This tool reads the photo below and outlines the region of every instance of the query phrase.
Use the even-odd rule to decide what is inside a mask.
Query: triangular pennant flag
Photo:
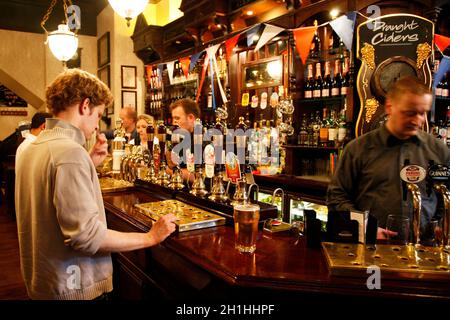
[[[260,25],[259,24],[257,25],[248,31],[247,32],[247,46],[251,46],[253,44],[254,40],[254,36],[258,33]]]
[[[317,26],[311,26],[313,27],[309,27],[294,29],[293,32],[294,36],[297,50],[304,65],[308,56],[314,34],[317,28]]]
[[[187,80],[188,77],[190,61],[190,57],[179,58],[183,72]]]
[[[450,70],[450,57],[444,55],[440,62],[439,67],[435,75],[434,80],[433,86],[436,87],[439,82],[440,82],[445,75],[448,70]]]
[[[329,23],[332,28],[336,33],[342,40],[347,49],[351,51],[354,32],[354,26],[356,19],[356,12],[352,11],[336,19],[329,22]]]
[[[436,45],[442,53],[443,52],[444,52],[446,48],[450,45],[450,37],[446,37],[441,35],[435,34],[434,36],[434,40]]]
[[[210,47],[206,48],[207,53],[209,57],[215,56],[216,53],[221,44],[221,43],[214,45]]]
[[[173,61],[166,63],[168,72],[169,80],[170,84],[174,83],[173,82],[173,76],[174,62],[176,61]]]
[[[225,41],[226,51],[226,59],[228,62],[231,57],[232,53],[232,52],[238,41],[240,36],[240,34],[238,34],[229,39]]]
[[[254,50],[255,51],[257,51],[269,41],[281,32],[285,30],[285,29],[280,27],[267,24],[265,24],[265,27],[262,33]]]
[[[190,59],[189,72],[191,72],[193,68],[194,68],[196,63],[200,57],[203,52],[203,51],[197,53],[192,55]]]

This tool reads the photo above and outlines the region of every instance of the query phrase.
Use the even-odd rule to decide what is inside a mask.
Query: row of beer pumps
[[[410,192],[413,205],[413,212],[411,228],[412,228],[412,244],[417,245],[421,244],[421,230],[424,228],[421,226],[422,218],[422,195],[418,183],[426,179],[426,191],[428,198],[434,190],[438,197],[438,207],[442,220],[442,229],[441,231],[442,237],[440,246],[446,250],[450,250],[450,193],[449,189],[450,173],[450,165],[436,164],[430,160],[427,169],[416,165],[411,165],[408,159],[404,162],[404,166],[400,173],[401,178],[403,181],[403,190],[404,200],[406,200],[406,194]]]
[[[167,128],[161,120],[155,128],[151,122],[147,128],[147,146],[133,146],[126,143],[125,134],[120,121],[116,123],[115,137],[112,144],[113,164],[113,177],[122,180],[133,182],[138,179],[175,190],[181,190],[187,187],[192,195],[203,198],[207,198],[216,202],[238,204],[249,201],[249,196],[255,188],[257,202],[259,193],[259,187],[254,181],[251,172],[245,172],[246,166],[239,163],[237,155],[228,153],[226,157],[223,148],[224,134],[226,134],[226,127],[218,118],[215,128],[220,135],[213,135],[211,144],[203,145],[203,137],[204,131],[197,127],[202,125],[200,119],[196,120],[196,128],[193,135],[194,147],[199,146],[204,156],[204,163],[196,165],[194,155],[189,148],[185,154],[185,159],[189,174],[187,180],[183,179],[182,169],[177,164],[173,169],[171,175],[167,169],[167,157],[172,155],[172,151],[182,140],[183,136],[179,133],[177,125]],[[238,137],[234,147],[237,153],[245,148],[245,138]],[[222,150],[221,162],[215,163],[217,150]],[[230,184],[234,185],[234,195],[229,197]],[[210,178],[210,187],[207,191],[205,179]],[[239,123],[243,123],[242,118]]]

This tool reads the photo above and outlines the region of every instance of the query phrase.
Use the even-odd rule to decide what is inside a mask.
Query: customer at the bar
[[[154,120],[152,116],[146,114],[142,114],[137,117],[136,128],[137,131],[139,135],[140,145],[143,149],[147,149],[148,145],[147,144],[148,140],[147,135],[147,128],[149,124],[153,124]]]
[[[417,165],[427,169],[430,160],[442,164],[450,165],[450,151],[448,147],[431,135],[422,130],[432,103],[432,96],[430,90],[417,78],[409,76],[400,79],[394,83],[387,94],[385,106],[387,121],[380,127],[350,142],[345,148],[327,192],[327,203],[329,211],[368,210],[378,221],[379,228],[377,234],[377,239],[385,239],[387,235],[385,227],[387,216],[391,214],[401,215],[412,218],[412,202],[409,193],[405,202],[400,172],[406,161],[413,165]],[[422,214],[421,225],[425,226],[435,215],[437,204],[437,198],[435,193],[427,194],[426,181],[418,183],[422,198]]]
[[[33,115],[31,122],[30,131],[30,132],[25,135],[25,139],[19,146],[16,152],[16,156],[15,159],[16,163],[25,149],[33,142],[35,141],[37,137],[45,128],[45,122],[47,118],[51,118],[53,116],[49,113],[43,112],[38,112]]]
[[[174,102],[170,105],[170,109],[173,121],[173,124],[177,126],[182,129],[186,130],[186,137],[188,133],[189,134],[191,145],[190,151],[193,153],[193,136],[195,124],[195,120],[200,117],[200,109],[198,105],[194,100],[188,98],[184,98]],[[188,179],[189,173],[186,168],[186,161],[180,162],[177,155],[173,155],[176,161],[172,161],[172,154],[166,154],[166,158],[168,159],[169,171],[174,168],[174,166],[178,164],[182,169],[183,178]]]
[[[103,297],[112,290],[112,264],[110,252],[128,251],[149,247],[159,243],[175,230],[175,217],[171,214],[159,219],[147,233],[128,233],[118,232],[107,228],[105,213],[100,186],[95,167],[101,163],[107,154],[106,137],[102,134],[98,134],[96,143],[89,154],[83,147],[85,141],[98,131],[99,121],[106,106],[111,105],[113,98],[107,86],[96,77],[78,69],[70,69],[58,76],[46,90],[46,102],[55,117],[47,120],[45,130],[37,137],[36,141],[25,149],[17,165],[15,201],[20,249],[21,269],[29,297],[33,299],[97,299]]]

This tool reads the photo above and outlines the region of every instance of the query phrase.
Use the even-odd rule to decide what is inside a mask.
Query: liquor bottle
[[[340,96],[341,92],[342,82],[342,78],[340,68],[340,63],[339,59],[336,59],[335,62],[335,66],[334,75],[331,92],[331,96],[334,97]]]
[[[320,111],[316,111],[316,116],[312,125],[313,130],[312,143],[309,145],[316,147],[319,145],[319,141],[321,122]]]
[[[337,138],[338,146],[342,146],[344,143],[346,136],[347,132],[347,128],[345,118],[345,109],[342,109],[339,120],[338,121],[338,129]]]
[[[447,139],[446,143],[449,148],[450,146],[450,104],[447,108],[446,125],[446,135]]]
[[[301,125],[298,136],[298,145],[302,146],[306,146],[309,145],[308,138],[308,128],[307,123],[306,114],[303,114]]]
[[[322,86],[321,95],[323,97],[329,97],[332,85],[331,77],[330,72],[330,63],[331,62],[327,61],[325,63],[325,71],[324,78]]]
[[[147,143],[148,149],[151,155],[152,153],[153,155],[153,146],[154,136],[155,130],[153,126],[153,123],[151,123],[147,126],[146,130],[147,136]]]
[[[308,71],[307,78],[305,82],[304,91],[304,98],[307,99],[311,99],[313,96],[313,88],[314,84],[313,71],[313,66],[312,64],[308,64]]]
[[[320,62],[317,62],[316,65],[316,77],[313,90],[313,98],[320,98],[321,96],[322,86],[323,82],[321,74],[321,66]]]
[[[343,96],[347,94],[349,85],[349,74],[348,70],[349,66],[348,65],[349,61],[346,57],[343,63],[343,75],[341,89],[341,95]]]
[[[446,77],[445,75],[442,81],[442,88],[441,95],[444,99],[445,98],[449,97],[449,87],[448,76],[449,74],[448,73]]]
[[[442,95],[444,87],[444,79],[441,79],[438,83],[435,90],[435,96],[438,97],[442,97]]]
[[[327,108],[323,108],[323,113],[322,120],[320,124],[319,135],[319,146],[324,147],[326,147],[328,143],[328,132],[327,113]]]
[[[211,84],[208,91],[207,100],[207,109],[211,109],[213,104],[212,101],[213,97],[212,96],[212,88]]]
[[[318,34],[318,29],[316,29],[311,45],[310,50],[310,56],[311,58],[315,58],[319,57],[321,48],[321,43],[320,38]],[[314,20],[314,26],[318,27],[318,23],[317,20]]]
[[[328,130],[328,146],[333,148],[336,144],[337,137],[338,131],[337,121],[334,108],[333,110],[332,108],[331,111],[327,120]]]

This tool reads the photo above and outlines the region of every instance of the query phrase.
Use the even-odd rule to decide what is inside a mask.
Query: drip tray
[[[448,251],[433,247],[424,247],[389,245],[381,244],[373,245],[338,243],[323,242],[322,245],[331,275],[344,276],[361,276],[368,277],[367,268],[374,265],[380,268],[381,276],[385,278],[408,278],[430,280],[446,280],[450,282],[450,255]]]
[[[194,230],[217,226],[225,224],[225,218],[177,200],[163,200],[165,201],[160,201],[137,204],[134,204],[138,211],[154,220],[158,220],[162,216],[171,213],[175,214],[177,218],[176,224],[179,232]]]
[[[133,183],[128,182],[123,180],[120,180],[108,177],[103,177],[99,179],[100,187],[103,194],[107,193],[125,191],[134,187]]]

